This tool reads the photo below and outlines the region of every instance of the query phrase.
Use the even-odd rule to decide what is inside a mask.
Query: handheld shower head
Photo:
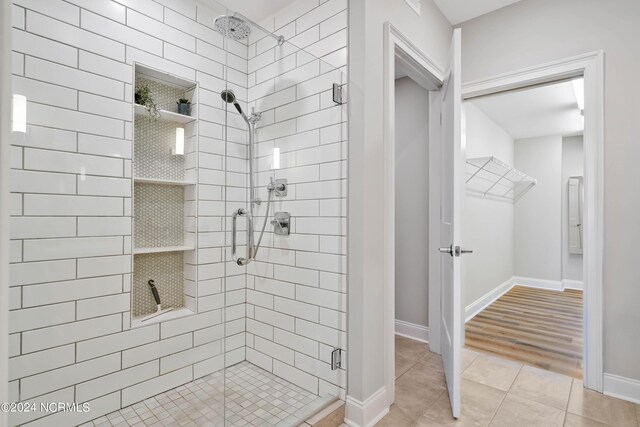
[[[225,102],[229,103],[233,103],[236,101],[236,97],[233,91],[229,89],[227,90],[223,90],[221,93],[221,97]]]
[[[237,103],[236,97],[233,91],[229,89],[221,91],[221,98],[227,103],[232,103],[241,116],[247,121],[247,118],[238,102]]]

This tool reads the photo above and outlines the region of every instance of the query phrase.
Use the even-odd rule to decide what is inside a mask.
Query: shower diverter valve
[[[269,191],[274,191],[276,197],[283,197],[287,196],[287,180],[285,179],[276,179],[275,181],[272,179],[268,187]]]

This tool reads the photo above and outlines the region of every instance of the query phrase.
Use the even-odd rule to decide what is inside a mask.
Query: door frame
[[[583,260],[584,304],[583,308],[584,328],[584,386],[602,393],[604,380],[603,357],[603,302],[604,230],[604,52],[599,50],[468,82],[462,84],[462,96],[464,100],[479,96],[582,76],[585,82],[585,120],[584,141],[585,163],[584,249]],[[395,400],[395,223],[395,104],[395,64],[396,52],[400,51],[419,64],[441,83],[444,79],[444,72],[433,59],[424,53],[387,21],[384,26],[384,147],[385,157],[383,202],[384,218],[383,224],[384,240],[384,313],[385,385],[389,405]],[[429,334],[430,350],[439,353],[440,332],[439,317],[440,311],[439,268],[429,258]],[[433,254],[440,234],[435,232],[430,216],[429,254]],[[439,171],[433,170],[430,174],[430,192],[439,181]],[[439,213],[439,191],[437,207],[430,203],[430,213]],[[430,169],[434,157],[430,147]]]
[[[384,381],[388,405],[395,401],[395,235],[395,62],[397,57],[413,70],[411,76],[420,84],[420,80],[428,79],[440,87],[445,79],[445,71],[430,57],[419,49],[413,42],[387,21],[384,25],[384,75],[383,122],[384,126],[383,145],[385,160],[383,175],[384,185],[382,197],[383,212],[384,258],[383,272],[384,276],[384,307],[383,311],[384,327]],[[437,254],[439,245],[440,182],[439,177],[439,130],[437,126],[429,126],[429,254]],[[429,325],[440,322],[439,256],[429,256]],[[439,326],[433,331],[429,328],[429,341],[431,350],[439,353],[440,332]],[[433,108],[437,104],[431,96],[429,116],[430,123],[437,123],[440,113]]]
[[[584,332],[583,365],[585,387],[599,392],[603,392],[603,303],[604,227],[604,59],[604,52],[600,50],[559,60],[492,76],[487,78],[463,83],[462,88],[463,100],[485,95],[496,93],[583,76],[585,89],[584,169],[584,242],[583,264],[584,300],[583,309]]]

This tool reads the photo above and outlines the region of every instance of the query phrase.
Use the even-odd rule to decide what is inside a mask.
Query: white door
[[[460,227],[461,223],[461,203],[464,192],[464,165],[461,132],[461,29],[454,29],[451,49],[450,68],[441,90],[442,96],[441,125],[441,212],[440,217],[441,305],[441,352],[453,416],[458,419],[461,409],[461,352],[463,324],[460,275],[460,264],[463,251],[460,247],[461,243]]]

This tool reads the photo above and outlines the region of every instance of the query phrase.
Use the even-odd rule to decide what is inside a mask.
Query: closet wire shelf
[[[537,180],[514,168],[502,161],[492,156],[487,157],[466,159],[467,169],[466,173],[467,175],[466,183],[468,192],[481,195],[487,197],[510,201],[514,203],[522,197],[527,192],[537,184]]]

